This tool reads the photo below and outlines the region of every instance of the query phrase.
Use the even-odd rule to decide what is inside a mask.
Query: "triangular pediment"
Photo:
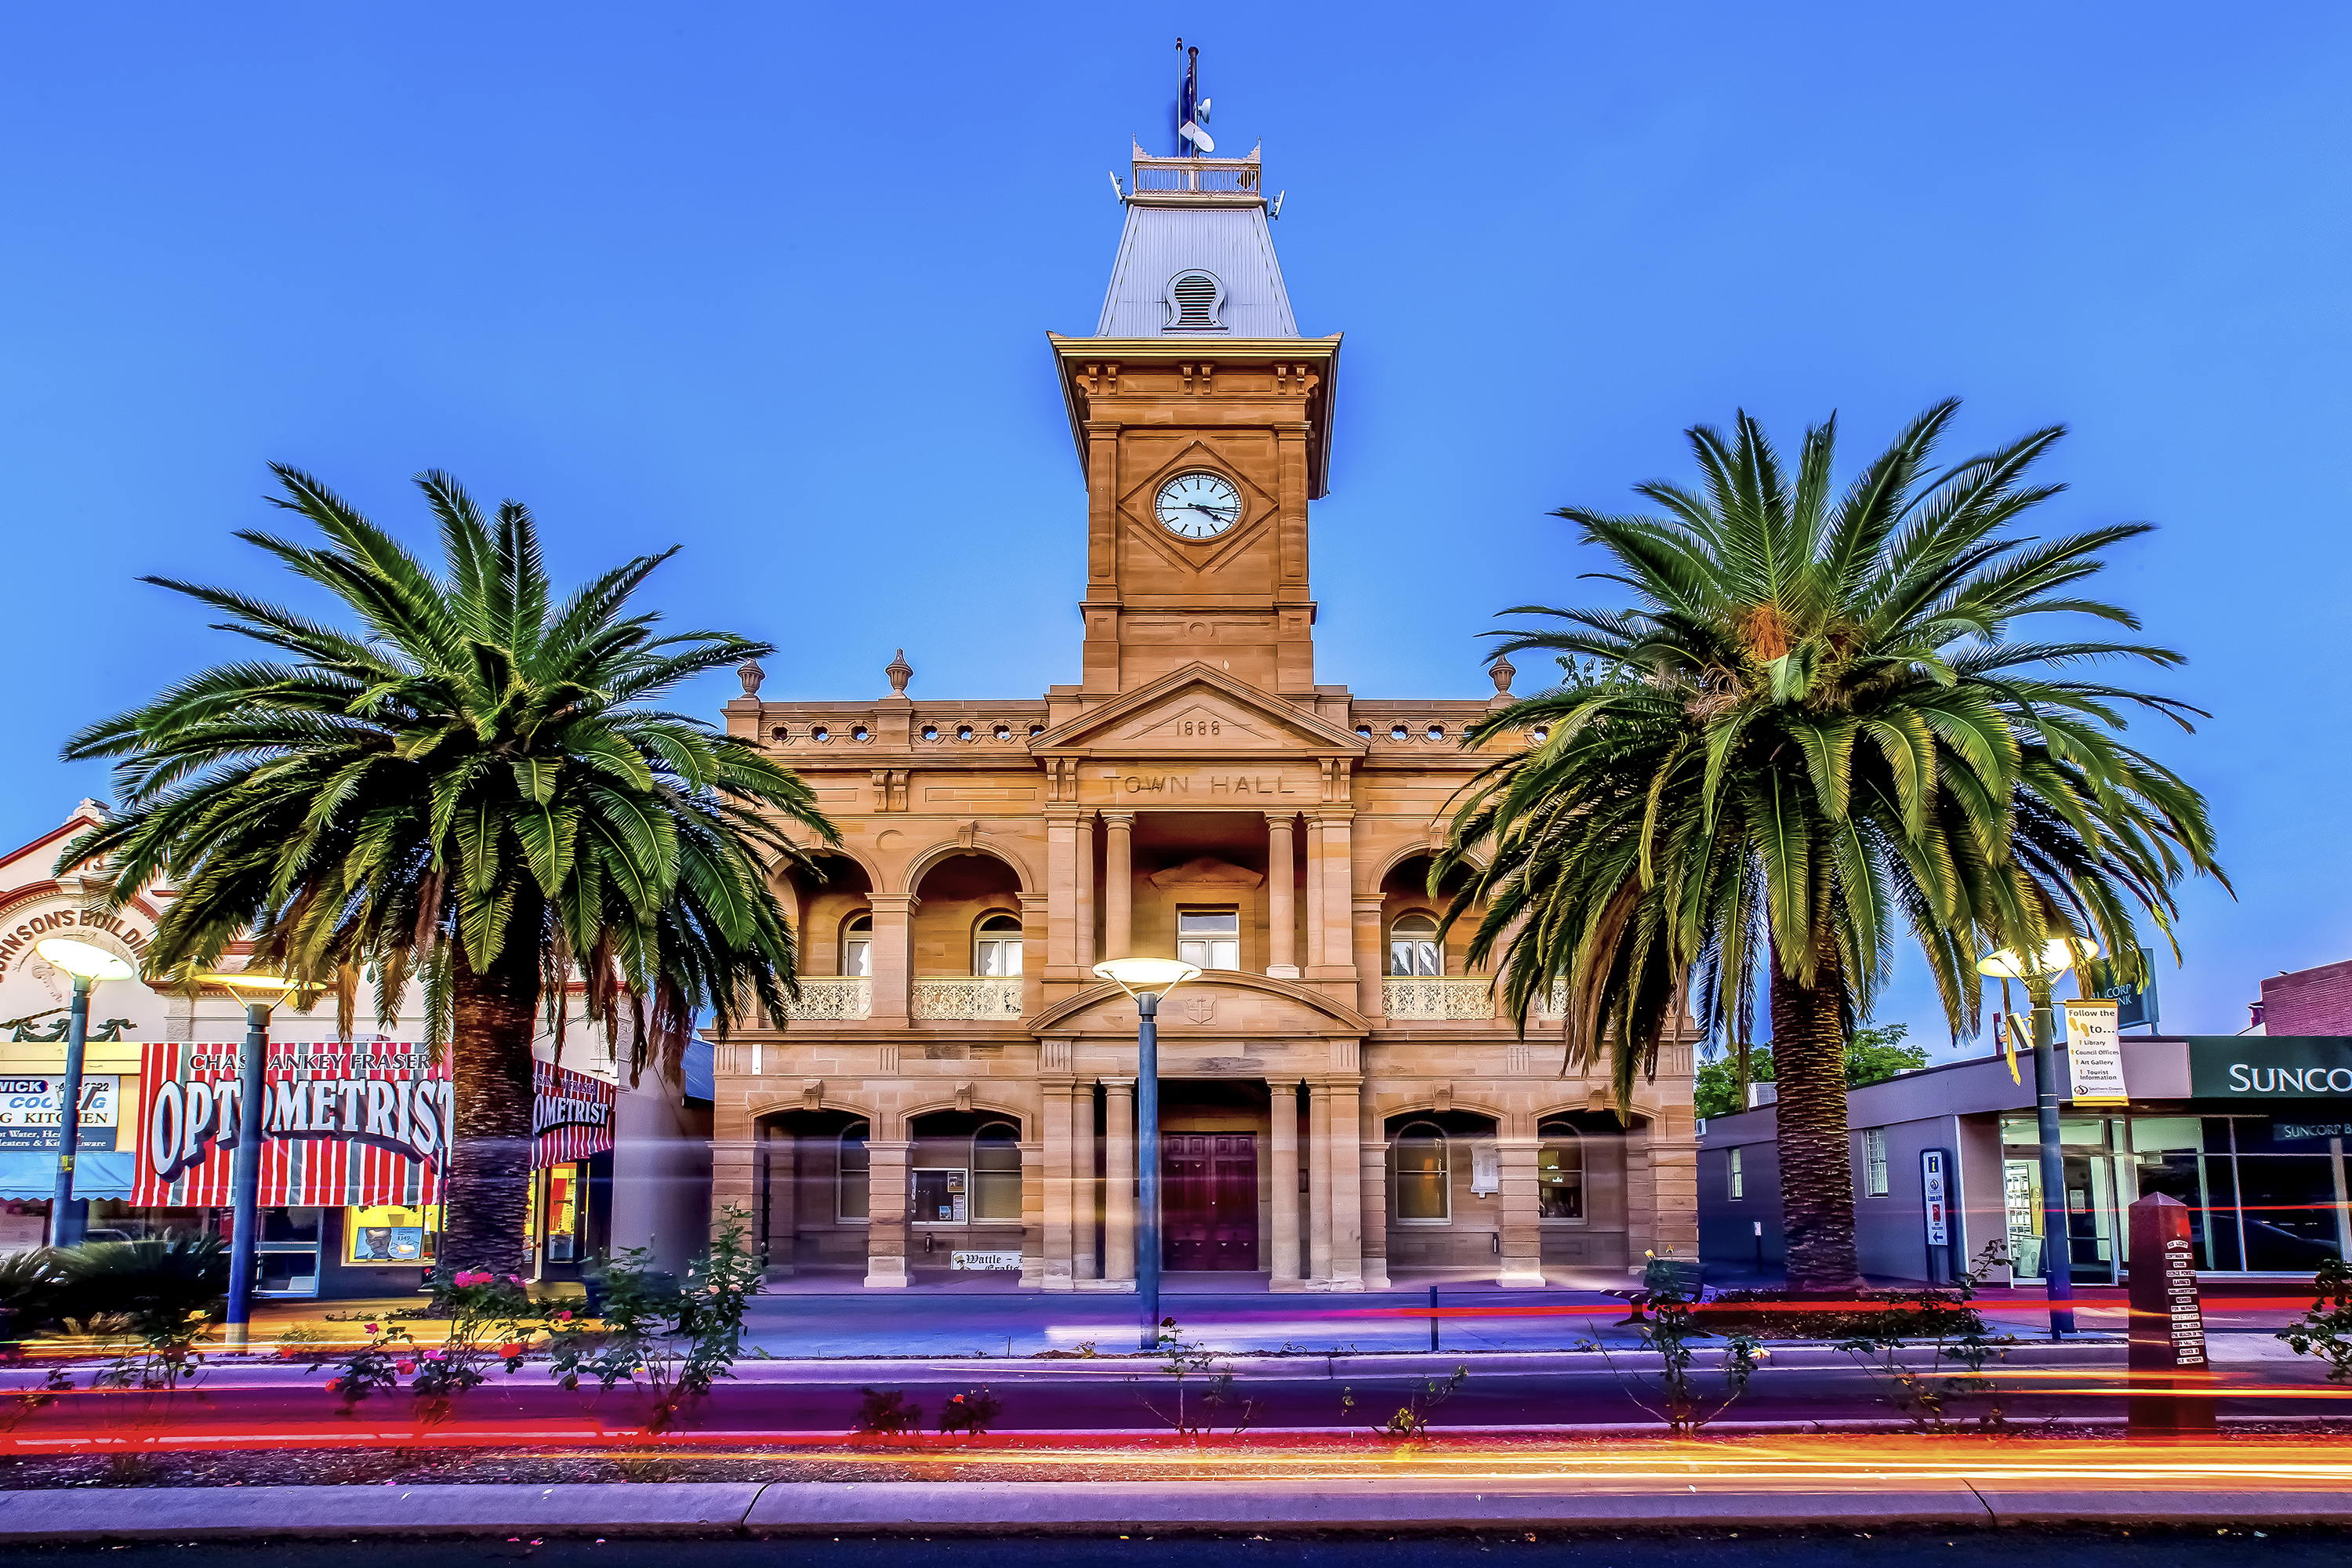
[[[1287,702],[1262,691],[1206,663],[1193,662],[1044,733],[1030,743],[1032,753],[1100,752],[1161,757],[1270,757],[1277,754],[1362,755],[1363,741]]]

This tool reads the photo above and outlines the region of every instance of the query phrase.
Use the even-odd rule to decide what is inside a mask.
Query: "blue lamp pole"
[[[98,981],[132,978],[137,972],[130,963],[105,948],[75,938],[46,938],[35,945],[39,956],[71,976],[72,989],[65,1070],[59,1094],[58,1154],[50,1213],[50,1246],[66,1247],[81,1241],[84,1230],[73,1192],[79,1142],[90,993]]]
[[[207,973],[201,978],[237,994],[247,1012],[247,1030],[239,1058],[236,1148],[232,1168],[232,1222],[230,1271],[225,1324],[226,1345],[232,1350],[247,1346],[258,1239],[258,1180],[266,1108],[264,1101],[264,1070],[272,1006],[295,988],[294,983],[279,976],[238,971]]]
[[[2052,1340],[2062,1340],[2076,1331],[2071,1268],[2070,1214],[2065,1187],[2062,1145],[2061,1091],[2055,1056],[2052,995],[2054,984],[2078,959],[2073,941],[2053,938],[2037,953],[2026,954],[2013,949],[2000,950],[1978,962],[1979,973],[2025,982],[2032,1007],[2032,1035],[2040,1170],[2042,1190],[2042,1270]],[[2081,962],[2098,955],[2095,945]]]
[[[1142,1321],[1139,1345],[1145,1352],[1159,1349],[1160,1282],[1162,1254],[1159,1194],[1160,1152],[1156,1013],[1159,1001],[1177,984],[1200,976],[1200,968],[1176,960],[1129,957],[1107,961],[1093,967],[1097,976],[1118,983],[1136,1001],[1139,1012],[1137,1112],[1138,1186],[1137,1279]]]

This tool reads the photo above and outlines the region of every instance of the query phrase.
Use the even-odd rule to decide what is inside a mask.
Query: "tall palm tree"
[[[794,937],[770,889],[769,872],[799,854],[780,825],[834,838],[807,786],[751,746],[643,703],[699,672],[772,650],[729,633],[655,634],[656,614],[625,614],[630,596],[673,550],[628,561],[554,603],[529,510],[509,500],[488,521],[453,479],[435,471],[416,480],[439,523],[445,563],[438,576],[309,475],[277,465],[283,494],[269,499],[314,523],[325,542],[309,546],[255,531],[237,534],[341,600],[357,624],[348,632],[236,591],[147,577],[225,614],[229,629],[293,659],[225,664],[180,681],[146,706],[89,727],[65,746],[68,759],[116,758],[117,813],[66,847],[60,865],[107,856],[118,901],[161,877],[179,889],[159,921],[147,963],[155,973],[215,963],[233,941],[250,939],[256,959],[334,994],[347,1032],[358,982],[373,973],[376,1012],[388,1026],[412,978],[422,978],[432,1041],[453,1047],[456,1107],[442,1258],[458,1267],[519,1270],[523,1261],[532,1104],[532,1042],[543,1007],[561,1041],[567,984],[583,979],[590,1016],[616,1036],[628,1024],[635,1068],[656,1040],[675,1049],[705,1006],[725,1028],[752,1002],[775,1010],[796,986]]]
[[[2015,640],[2022,617],[2082,615],[2137,630],[2129,612],[2078,594],[2107,548],[2148,530],[2131,523],[2043,541],[2018,531],[2024,515],[2060,487],[2026,483],[2028,468],[2063,432],[2050,428],[1938,472],[1927,460],[1958,406],[1948,401],[1924,413],[1840,494],[1833,489],[1834,421],[1808,431],[1793,476],[1745,412],[1729,439],[1707,426],[1687,432],[1705,487],[1637,486],[1663,516],[1559,510],[1612,563],[1592,576],[1629,591],[1626,609],[1515,607],[1559,626],[1502,635],[1506,650],[1551,649],[1580,678],[1494,713],[1465,742],[1527,731],[1545,737],[1484,769],[1460,803],[1433,879],[1467,868],[1448,921],[1485,903],[1471,945],[1474,963],[1502,953],[1501,985],[1517,1017],[1549,986],[1567,986],[1570,1060],[1610,1055],[1622,1106],[1696,979],[1701,1021],[1748,1040],[1759,967],[1764,971],[1779,1089],[1778,1133],[1790,1282],[1801,1289],[1844,1289],[1856,1281],[1843,1043],[1885,983],[1902,929],[1924,952],[1956,1037],[1978,1025],[1980,952],[2069,935],[2098,941],[2137,978],[2137,910],[2170,936],[2174,887],[2189,868],[2220,876],[2202,798],[2175,773],[2119,740],[2134,708],[2189,726],[2186,704],[2080,677],[2080,667],[2115,658],[2171,667],[2180,655],[2136,642]]]

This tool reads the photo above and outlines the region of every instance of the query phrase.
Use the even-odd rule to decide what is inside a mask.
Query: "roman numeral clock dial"
[[[1155,500],[1155,513],[1162,525],[1181,538],[1197,541],[1212,539],[1229,530],[1241,518],[1241,498],[1235,487],[1222,476],[1209,472],[1191,472],[1172,478],[1160,489]]]

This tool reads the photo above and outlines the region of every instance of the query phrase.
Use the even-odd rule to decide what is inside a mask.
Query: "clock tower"
[[[1307,506],[1325,493],[1339,338],[1298,335],[1271,239],[1258,152],[1238,159],[1150,156],[1136,147],[1120,247],[1095,336],[1050,338],[1089,494],[1081,702],[1130,691],[1187,665],[1202,663],[1255,689],[1313,708],[1316,693]]]

